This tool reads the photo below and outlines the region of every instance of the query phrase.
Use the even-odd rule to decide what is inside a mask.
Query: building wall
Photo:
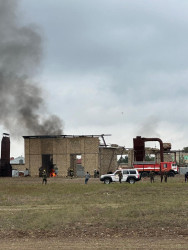
[[[100,174],[105,174],[109,172],[114,172],[119,166],[117,160],[118,159],[117,156],[126,155],[128,155],[129,162],[128,164],[129,168],[132,163],[133,153],[133,151],[132,150],[128,150],[123,147],[101,147],[99,151],[99,170]]]
[[[67,172],[70,167],[70,163],[71,155],[73,154],[77,155],[81,155],[82,159],[82,165],[87,172],[93,173],[94,169],[98,169],[99,155],[99,137],[90,137],[84,136],[82,137],[76,137],[70,138],[66,137],[52,138],[24,138],[25,148],[25,168],[28,168],[31,176],[39,176],[39,169],[42,165],[42,155],[49,154],[53,155],[53,162],[58,168],[58,176],[66,176]]]
[[[26,170],[25,165],[26,164],[11,164],[12,168],[12,170],[15,170],[22,171]]]
[[[114,172],[117,168],[118,167],[117,160],[117,149],[113,148],[100,148],[99,165],[99,170],[100,174],[105,174],[109,172]]]
[[[182,175],[184,175],[187,171],[188,173],[188,167],[180,167],[179,170],[179,174]]]

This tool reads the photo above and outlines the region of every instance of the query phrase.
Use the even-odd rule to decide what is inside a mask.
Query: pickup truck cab
[[[119,173],[122,172],[122,177],[121,182],[127,182],[131,184],[134,184],[135,182],[140,180],[140,176],[137,170],[135,169],[123,169],[119,170],[116,170],[114,173],[110,174],[101,175],[100,180],[101,181],[102,181],[106,184],[110,184],[112,182],[119,182]]]

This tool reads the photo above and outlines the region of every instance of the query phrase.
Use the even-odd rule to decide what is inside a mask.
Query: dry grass
[[[11,238],[32,236],[36,238],[42,238],[51,236],[64,238],[69,237],[79,238],[88,237],[95,239],[100,239],[112,237],[119,238],[127,237],[131,239],[152,237],[154,238],[159,237],[165,239],[179,239],[177,240],[187,239],[188,233],[188,197],[187,193],[188,187],[188,183],[184,183],[183,177],[177,176],[174,178],[169,178],[167,183],[160,183],[159,177],[154,184],[150,184],[149,180],[145,179],[133,185],[126,183],[115,183],[108,185],[104,185],[98,180],[91,178],[86,186],[83,179],[75,179],[69,180],[61,178],[50,178],[46,186],[41,184],[41,179],[37,178],[0,178],[0,232],[1,236]]]

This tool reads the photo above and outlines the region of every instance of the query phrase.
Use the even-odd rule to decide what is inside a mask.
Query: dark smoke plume
[[[52,134],[62,134],[62,122],[56,115],[48,115],[45,107],[41,89],[33,80],[34,77],[40,67],[42,52],[42,44],[41,37],[37,28],[32,25],[22,26],[19,21],[18,4],[18,0],[0,0],[0,124],[13,135],[33,134],[37,135]]]

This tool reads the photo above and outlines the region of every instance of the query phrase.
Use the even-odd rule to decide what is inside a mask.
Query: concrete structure
[[[17,170],[19,173],[19,171],[24,172],[26,170],[25,167],[25,160],[23,156],[19,156],[19,157],[11,159],[10,161],[11,167],[12,165],[12,170]],[[15,171],[11,173],[16,173]]]
[[[187,171],[188,173],[188,167],[180,167],[179,170],[179,174],[184,175]]]
[[[67,176],[67,172],[71,169],[75,172],[76,162],[76,156],[78,155],[82,157],[82,164],[86,171],[93,171],[93,169],[98,168],[99,137],[81,136],[24,136],[25,150],[25,167],[28,168],[31,176],[39,176],[39,167],[45,168],[49,172],[51,168],[55,165],[58,169],[58,176]]]
[[[99,152],[99,158],[100,174],[105,174],[109,172],[114,172],[119,166],[117,160],[118,156],[124,155],[128,155],[129,161],[128,165],[131,166],[132,159],[133,155],[133,150],[128,150],[123,147],[119,147],[117,144],[115,148],[115,146],[111,145],[110,147],[100,147]]]
[[[67,176],[70,170],[74,172],[74,176],[80,176],[80,170],[77,165],[77,157],[81,160],[82,172],[88,172],[93,175],[95,168],[101,174],[114,171],[118,168],[117,161],[117,155],[128,154],[128,152],[123,147],[113,146],[107,146],[105,143],[101,146],[99,136],[94,135],[76,136],[63,135],[59,136],[24,136],[25,154],[25,165],[24,167],[28,169],[31,176],[39,176],[40,170],[46,169],[49,175],[51,170],[57,168],[58,170],[58,176]]]
[[[25,164],[25,160],[23,156],[18,156],[20,157],[12,158],[10,159],[10,163],[11,165],[16,164],[22,165]]]

